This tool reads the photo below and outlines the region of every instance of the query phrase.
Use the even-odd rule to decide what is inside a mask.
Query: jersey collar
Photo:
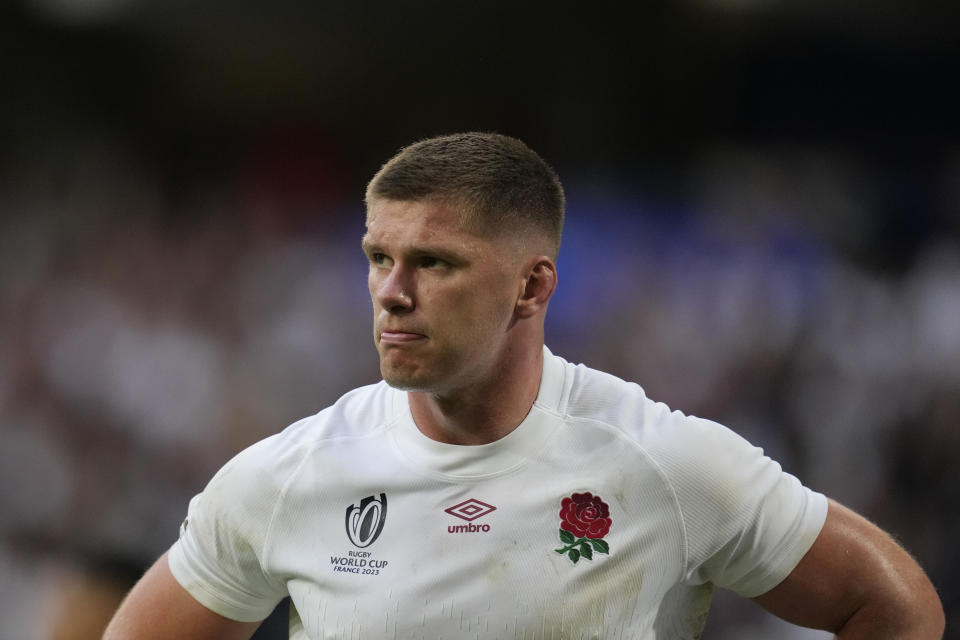
[[[491,443],[472,446],[456,445],[438,442],[427,437],[418,429],[411,414],[406,392],[392,389],[394,410],[398,417],[389,434],[400,457],[427,475],[458,479],[482,478],[507,473],[521,466],[541,451],[545,443],[562,422],[562,404],[568,384],[565,362],[544,347],[543,370],[537,398],[528,414],[518,427],[505,436]]]

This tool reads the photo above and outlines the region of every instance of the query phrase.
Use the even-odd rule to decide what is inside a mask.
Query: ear
[[[551,259],[545,256],[537,256],[529,265],[521,294],[517,301],[515,309],[518,318],[529,318],[545,310],[550,299],[557,285],[557,274],[555,265]]]

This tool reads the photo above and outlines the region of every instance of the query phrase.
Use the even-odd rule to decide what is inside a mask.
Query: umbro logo
[[[472,498],[444,510],[447,513],[463,520],[465,520],[470,524],[464,525],[448,525],[448,533],[463,533],[486,532],[490,532],[490,524],[475,525],[472,521],[487,515],[497,509],[494,506]]]
[[[446,512],[464,520],[471,521],[486,515],[495,510],[496,507],[472,498],[444,510]]]

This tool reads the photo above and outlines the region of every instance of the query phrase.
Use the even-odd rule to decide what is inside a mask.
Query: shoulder
[[[667,487],[680,521],[686,581],[696,585],[708,580],[744,593],[758,593],[782,579],[810,544],[822,525],[826,502],[824,497],[809,490],[761,450],[727,427],[711,420],[684,414],[648,398],[640,386],[586,367],[566,365],[572,378],[567,413],[578,424],[594,423],[626,441],[656,470]]]
[[[570,417],[593,420],[605,423],[618,428],[641,425],[649,425],[661,422],[671,412],[666,405],[650,400],[640,385],[582,364],[571,364],[564,361],[565,372],[570,381],[568,399],[566,403],[565,411]]]
[[[651,399],[639,384],[581,364],[575,365],[564,362],[566,375],[570,380],[568,397],[563,410],[569,418],[604,424],[651,452],[664,454],[679,446],[686,455],[693,453],[689,448],[703,442],[712,445],[727,443],[746,443],[743,439],[722,425],[672,409],[664,403]]]
[[[386,383],[381,382],[354,389],[340,397],[336,402],[318,413],[295,422],[281,432],[266,440],[276,439],[278,445],[296,448],[308,447],[328,441],[346,438],[360,438],[367,437],[391,423],[398,415],[398,404],[402,399],[403,393],[389,387]]]
[[[579,422],[595,424],[612,432],[636,447],[657,466],[670,484],[696,487],[695,491],[704,490],[716,495],[723,494],[732,489],[728,482],[743,483],[744,464],[767,464],[762,451],[728,428],[714,421],[686,414],[649,398],[641,385],[580,364],[576,365],[564,362],[566,375],[570,380],[565,412],[569,418]]]
[[[352,390],[322,411],[294,422],[282,431],[257,442],[238,453],[217,472],[204,491],[205,499],[226,500],[235,505],[236,498],[243,496],[245,505],[274,504],[277,497],[303,464],[319,449],[346,441],[368,438],[374,436],[391,423],[396,415],[397,393],[382,382]]]

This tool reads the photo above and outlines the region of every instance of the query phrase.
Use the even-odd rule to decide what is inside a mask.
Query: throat
[[[461,380],[452,388],[430,391],[408,391],[408,402],[414,421],[421,432],[429,438],[442,443],[468,446],[488,444],[504,437],[515,430],[528,415],[539,393],[543,369],[543,348],[541,340],[531,342],[528,348],[508,349],[498,360],[498,367],[488,367],[485,374]]]
[[[414,421],[421,432],[427,437],[442,443],[469,446],[488,444],[504,437],[516,429],[528,415],[539,390],[539,374],[532,384],[515,386],[509,393],[440,395],[423,392],[408,392],[408,401]]]

